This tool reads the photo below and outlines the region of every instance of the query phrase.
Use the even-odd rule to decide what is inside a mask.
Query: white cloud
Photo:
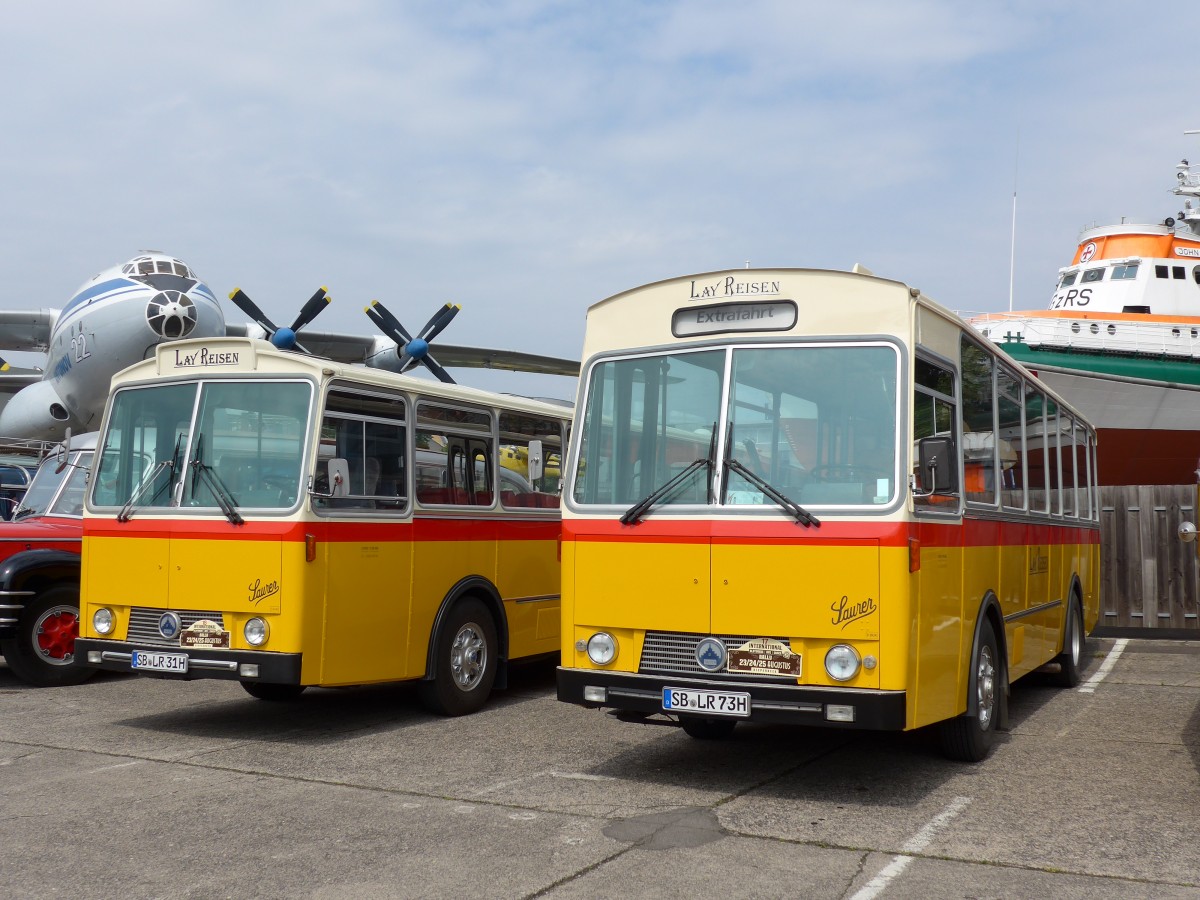
[[[711,2],[511,2],[466,4],[358,2],[164,4],[130,1],[13,6],[0,36],[0,75],[10,87],[0,99],[0,188],[8,214],[0,224],[5,307],[56,306],[91,272],[152,246],[185,257],[221,294],[241,284],[282,320],[317,284],[327,284],[336,302],[319,322],[342,331],[370,329],[360,307],[376,296],[416,325],[447,298],[465,305],[446,340],[575,354],[588,304],[644,281],[744,264],[847,267],[860,260],[884,275],[911,281],[954,308],[998,309],[1007,306],[1011,202],[1019,131],[1017,305],[1043,306],[1055,271],[1069,258],[1079,225],[1128,215],[1156,220],[1175,211],[1166,189],[1175,157],[1195,150],[1181,132],[1200,125],[1182,105],[1157,22],[1113,2],[1046,4]]]

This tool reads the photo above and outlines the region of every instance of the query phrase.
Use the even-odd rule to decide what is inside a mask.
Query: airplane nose
[[[197,324],[198,316],[195,304],[187,293],[176,290],[166,290],[158,293],[148,303],[146,314],[149,326],[160,337],[170,340],[175,340],[188,336]]]

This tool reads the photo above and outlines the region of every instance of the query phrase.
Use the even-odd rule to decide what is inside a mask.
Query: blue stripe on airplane
[[[60,322],[67,318],[79,308],[86,305],[93,299],[102,294],[118,291],[122,293],[131,289],[139,289],[145,286],[124,278],[118,278],[106,281],[81,291],[73,297],[62,309],[59,316]]]

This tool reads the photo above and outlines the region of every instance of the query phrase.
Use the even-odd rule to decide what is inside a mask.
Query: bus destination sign
[[[797,320],[797,308],[794,302],[789,300],[738,302],[680,308],[675,311],[672,318],[672,332],[675,337],[681,337],[734,332],[785,331],[795,327]]]

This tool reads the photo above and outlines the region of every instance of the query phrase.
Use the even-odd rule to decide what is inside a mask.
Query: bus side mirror
[[[343,458],[328,459],[326,472],[318,473],[315,484],[310,491],[313,496],[323,498],[343,498],[349,494],[348,483],[349,473],[347,460]]]
[[[924,489],[921,495],[926,496],[930,494],[957,494],[957,452],[952,438],[943,436],[935,436],[921,439],[918,445],[919,466],[922,477],[921,481]]]
[[[528,471],[527,473],[528,481],[532,484],[542,478],[544,473],[543,446],[541,440],[530,440],[528,447]]]

